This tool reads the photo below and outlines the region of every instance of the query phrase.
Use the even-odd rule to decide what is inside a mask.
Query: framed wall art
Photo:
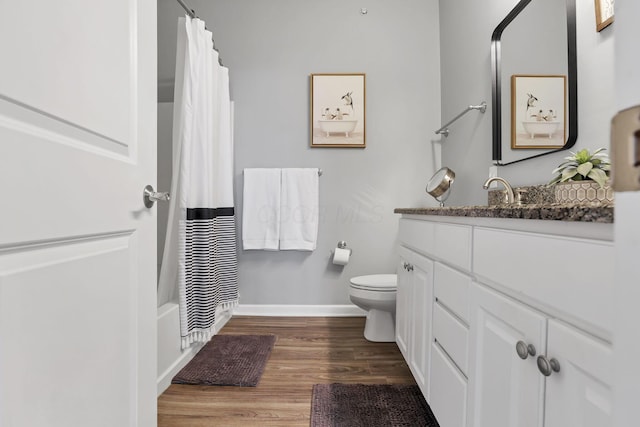
[[[312,74],[310,83],[311,113],[311,147],[339,147],[366,148],[365,129],[365,74],[361,73],[353,74]]]
[[[595,5],[596,27],[597,31],[599,32],[612,23],[614,19],[614,0],[595,0]]]
[[[512,75],[511,80],[511,149],[518,149],[561,148],[565,145],[566,137],[567,96],[566,83],[566,75]]]

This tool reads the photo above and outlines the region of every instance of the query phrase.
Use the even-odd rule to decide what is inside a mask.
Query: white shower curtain
[[[218,64],[218,54],[213,48],[212,35],[201,20],[187,17],[179,19],[174,100],[173,141],[173,170],[167,234],[158,289],[160,300],[173,299],[177,290],[180,312],[182,349],[196,342],[208,342],[214,333],[216,315],[238,303],[236,234],[233,192],[233,155],[232,124],[228,69]]]

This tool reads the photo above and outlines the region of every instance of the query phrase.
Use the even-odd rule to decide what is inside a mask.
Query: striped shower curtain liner
[[[213,48],[212,37],[202,20],[185,17],[179,19],[174,99],[172,200],[169,215],[169,222],[160,282],[168,281],[176,284],[180,311],[182,349],[194,344],[207,342],[215,334],[216,316],[238,303],[238,280],[235,212],[233,194],[233,155],[232,122],[228,69],[219,65],[217,52]]]

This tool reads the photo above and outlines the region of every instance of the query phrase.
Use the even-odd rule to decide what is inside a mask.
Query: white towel
[[[255,169],[244,169],[242,236],[243,236],[243,249],[272,250],[278,250],[279,245],[280,227],[281,181],[281,169],[273,168],[259,168]]]
[[[282,170],[281,210],[280,217],[280,250],[300,250],[313,251],[316,247],[318,231],[319,197],[319,180],[317,168],[291,168]]]

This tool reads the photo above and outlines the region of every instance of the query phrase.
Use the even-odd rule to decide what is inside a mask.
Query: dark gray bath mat
[[[234,386],[257,386],[276,339],[275,335],[215,335],[173,379],[171,383],[180,384]]]
[[[352,384],[315,384],[313,389],[310,427],[317,427],[440,427],[417,385],[392,385],[388,384],[378,385]]]

